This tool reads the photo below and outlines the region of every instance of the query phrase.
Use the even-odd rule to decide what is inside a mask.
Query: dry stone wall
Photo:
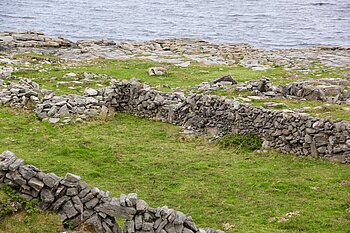
[[[343,121],[334,121],[322,118],[316,118],[303,113],[287,112],[276,110],[270,110],[239,103],[229,98],[217,96],[198,94],[190,94],[186,96],[180,92],[167,93],[153,90],[148,86],[134,81],[120,81],[112,80],[111,86],[95,90],[90,88],[86,90],[83,96],[74,95],[56,96],[48,91],[36,104],[36,115],[42,119],[49,119],[53,124],[63,117],[77,116],[84,118],[100,113],[106,114],[110,111],[127,112],[139,116],[173,123],[198,132],[222,135],[228,133],[238,133],[243,134],[247,133],[259,135],[264,141],[263,145],[285,153],[293,153],[299,155],[308,155],[350,163],[350,123]],[[27,100],[31,100],[33,91],[25,84],[22,89],[17,85],[14,92],[11,86],[0,91],[0,100],[5,98],[7,103],[17,102],[23,94]]]
[[[118,111],[125,111],[140,116],[160,120],[177,124],[204,133],[213,132],[217,134],[236,133],[244,134],[249,133],[260,135],[264,140],[264,146],[274,148],[285,153],[290,152],[299,155],[309,155],[346,162],[350,162],[350,124],[344,121],[334,122],[328,119],[321,119],[300,113],[288,113],[281,111],[273,110],[269,110],[259,107],[255,107],[245,104],[241,104],[231,99],[223,97],[198,94],[190,94],[186,97],[181,93],[165,93],[152,90],[137,83],[116,82],[109,88],[101,89],[101,95],[107,91],[111,94],[105,97],[110,100],[109,105]]]
[[[44,173],[34,166],[30,165],[26,165],[22,159],[17,158],[15,154],[9,151],[6,151],[0,155],[0,185],[9,185],[17,189],[22,197],[26,199],[38,198],[40,201],[40,209],[54,211],[58,213],[62,221],[69,221],[75,227],[83,223],[91,226],[98,232],[119,233],[117,232],[137,233],[217,233],[217,231],[210,229],[198,229],[190,216],[187,216],[180,211],[176,211],[165,206],[160,208],[152,208],[143,200],[137,198],[137,194],[133,193],[127,195],[121,194],[119,198],[113,198],[109,197],[109,193],[102,191],[95,187],[89,187],[79,176],[69,173],[63,178],[58,176],[53,173]],[[124,230],[120,229],[114,218],[121,218],[126,220]]]

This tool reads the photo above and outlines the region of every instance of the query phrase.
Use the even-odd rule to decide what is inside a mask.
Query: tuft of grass
[[[253,152],[256,150],[260,149],[262,145],[262,141],[260,137],[256,135],[250,134],[228,134],[219,139],[218,139],[216,143],[222,148],[227,149],[232,149],[241,151],[247,153]]]

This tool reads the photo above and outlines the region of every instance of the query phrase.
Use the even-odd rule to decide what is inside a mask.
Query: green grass
[[[274,152],[262,153],[237,149],[234,145],[224,147],[208,142],[207,138],[182,134],[179,128],[173,125],[135,117],[119,113],[106,121],[94,120],[80,124],[70,124],[65,126],[51,125],[46,122],[40,122],[29,112],[20,112],[4,107],[0,107],[0,151],[11,150],[28,163],[36,166],[46,172],[54,172],[63,177],[67,171],[80,175],[83,180],[104,190],[109,190],[112,196],[118,197],[121,193],[135,192],[153,207],[165,205],[191,215],[200,227],[210,227],[221,229],[223,224],[228,223],[235,226],[228,232],[347,232],[350,227],[350,213],[345,210],[350,207],[349,191],[350,167],[342,164]],[[299,211],[301,215],[293,217],[287,222],[267,221],[272,217],[282,217],[285,213]]]

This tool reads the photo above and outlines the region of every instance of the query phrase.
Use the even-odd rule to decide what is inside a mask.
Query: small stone
[[[63,205],[62,209],[69,219],[70,218],[71,218],[78,214],[78,212],[74,207],[72,201],[68,201]]]
[[[166,69],[162,67],[152,67],[148,69],[148,74],[151,76],[161,76],[166,74]]]
[[[92,88],[86,88],[84,92],[85,95],[90,96],[94,96],[98,95],[98,91]]]
[[[9,151],[7,151],[3,152],[0,156],[0,170],[7,170],[11,164],[15,162],[16,161],[16,157],[15,154]]]
[[[68,188],[66,192],[67,196],[74,196],[78,194],[78,192],[77,188]]]
[[[19,167],[19,172],[23,177],[24,178],[27,180],[29,180],[35,176],[39,170],[35,167],[31,165],[24,165]]]
[[[40,196],[42,201],[48,203],[52,203],[55,199],[54,195],[52,194],[51,190],[50,190],[46,188],[45,188],[41,191]]]
[[[54,124],[58,123],[60,119],[58,118],[49,118],[48,121],[49,123]]]
[[[51,188],[52,188],[58,184],[61,179],[61,178],[57,176],[57,175],[53,173],[48,173],[50,174],[46,174],[43,179],[44,184]]]
[[[146,211],[147,207],[148,209],[148,204],[143,200],[137,200],[136,203],[136,210],[139,211],[143,212]]]
[[[35,178],[31,178],[28,183],[28,185],[32,187],[36,190],[39,191],[44,187],[44,183],[40,180],[34,177]]]
[[[16,161],[9,166],[9,170],[12,171],[13,171],[17,170],[20,166],[24,165],[24,161],[21,159],[16,159]]]
[[[65,181],[73,183],[78,183],[80,181],[81,177],[70,173],[67,173],[64,179]]]
[[[137,215],[135,218],[135,228],[136,230],[140,230],[142,228],[143,220],[142,215]],[[153,224],[152,225],[153,227]]]
[[[219,83],[224,83],[237,84],[237,81],[234,80],[232,76],[233,75],[228,75],[230,74],[226,75],[220,77],[213,81],[214,84]]]
[[[135,193],[132,193],[128,194],[126,199],[128,199],[130,201],[131,205],[129,206],[133,206],[136,205],[137,198],[137,194]]]
[[[98,204],[99,200],[98,198],[94,198],[89,201],[85,203],[86,208],[91,209],[93,208]]]

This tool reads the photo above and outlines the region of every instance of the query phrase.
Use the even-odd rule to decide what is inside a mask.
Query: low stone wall
[[[334,122],[328,119],[313,117],[302,113],[286,112],[278,110],[270,110],[239,103],[231,99],[224,97],[199,94],[190,94],[186,96],[179,92],[168,93],[152,90],[147,85],[132,81],[120,81],[112,80],[111,86],[97,90],[91,89],[86,90],[84,96],[71,95],[63,96],[56,96],[51,93],[44,95],[36,105],[35,114],[41,119],[48,119],[55,123],[62,117],[68,117],[75,116],[85,118],[102,112],[106,114],[110,111],[127,112],[139,116],[172,123],[202,133],[221,135],[228,133],[238,133],[243,134],[247,133],[259,135],[264,141],[263,145],[285,153],[293,153],[299,155],[309,155],[349,163],[350,159],[350,123],[343,121]],[[22,93],[29,101],[35,93],[25,86],[19,90],[14,91],[10,87],[0,92],[0,100],[5,99],[10,103],[19,99],[15,93]]]
[[[62,221],[69,221],[75,227],[83,223],[92,226],[96,232],[122,232],[114,218],[121,218],[126,220],[124,228],[124,232],[129,233],[155,233],[217,233],[217,231],[210,229],[198,229],[190,216],[187,216],[181,212],[170,209],[166,206],[159,208],[152,208],[143,200],[137,199],[137,194],[133,193],[127,195],[121,194],[119,198],[110,198],[108,192],[102,191],[95,187],[90,187],[84,182],[80,182],[80,177],[69,173],[63,178],[58,176],[53,173],[44,173],[37,168],[31,165],[25,165],[23,160],[19,159],[11,151],[6,151],[0,155],[0,184],[10,185],[18,190],[23,198],[30,199],[37,198],[41,201],[39,207],[44,210],[54,211],[58,213]]]

